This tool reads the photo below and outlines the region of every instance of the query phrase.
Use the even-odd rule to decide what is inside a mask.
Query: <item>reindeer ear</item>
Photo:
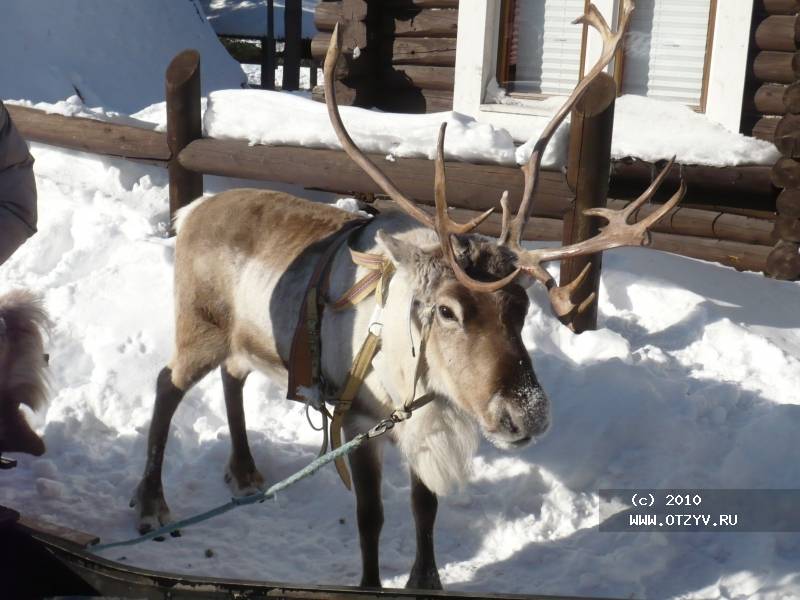
[[[405,266],[411,268],[423,255],[424,251],[417,246],[399,239],[387,233],[383,230],[379,229],[376,234],[376,238],[396,267]]]

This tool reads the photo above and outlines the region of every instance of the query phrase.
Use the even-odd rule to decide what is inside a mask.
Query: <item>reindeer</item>
[[[499,448],[519,448],[542,436],[549,426],[549,399],[538,381],[520,334],[530,302],[525,288],[536,281],[545,285],[556,314],[566,323],[579,311],[571,296],[588,271],[568,286],[558,288],[544,263],[648,241],[648,228],[681,200],[684,186],[660,209],[638,223],[627,223],[633,212],[654,195],[670,167],[666,168],[643,195],[621,212],[594,208],[591,213],[610,222],[596,237],[567,247],[525,251],[519,242],[530,212],[543,150],[555,131],[589,84],[615,55],[633,9],[633,0],[625,0],[618,33],[613,34],[594,4],[576,21],[597,28],[604,40],[603,56],[573,92],[543,133],[524,169],[525,185],[519,211],[512,220],[504,194],[502,234],[497,242],[470,233],[489,213],[463,225],[450,220],[447,210],[443,153],[445,127],[440,129],[435,166],[435,216],[431,216],[413,203],[357,148],[343,126],[334,97],[333,72],[340,53],[339,31],[334,32],[325,62],[325,94],[330,120],[345,151],[402,210],[378,214],[349,241],[356,250],[388,256],[396,270],[386,293],[379,350],[343,422],[348,439],[401,406],[415,386],[434,398],[390,433],[409,465],[417,550],[407,587],[432,589],[441,587],[434,554],[433,530],[438,497],[467,478],[479,431]],[[176,341],[171,361],[159,374],[144,475],[134,495],[141,533],[151,530],[170,520],[161,480],[163,456],[171,418],[187,390],[211,370],[220,366],[232,446],[225,476],[235,493],[250,493],[262,488],[265,480],[254,464],[246,434],[241,392],[248,373],[256,369],[279,381],[286,381],[294,327],[317,261],[336,233],[356,217],[335,208],[305,201],[281,192],[237,188],[193,203],[178,215],[175,266]],[[362,557],[362,587],[380,587],[378,548],[383,516],[381,497],[382,441],[373,440],[350,455]],[[372,324],[375,296],[344,312],[326,311],[321,324],[321,368],[328,386],[341,390],[360,342]],[[343,246],[331,257],[328,298],[339,298],[362,273]]]
[[[0,451],[22,452],[39,456],[45,452],[44,442],[31,428],[19,408],[23,404],[34,410],[44,407],[47,396],[46,358],[43,352],[43,332],[49,327],[49,320],[38,298],[29,291],[15,290],[0,297]]]

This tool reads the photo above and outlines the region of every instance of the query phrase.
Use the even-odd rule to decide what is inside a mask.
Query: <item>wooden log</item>
[[[344,106],[353,106],[370,107],[374,106],[373,86],[371,81],[362,82],[357,80],[351,80],[346,83],[339,81],[334,82],[337,104]],[[318,85],[312,89],[312,99],[319,102],[325,102],[324,85]]]
[[[776,209],[779,215],[792,218],[800,218],[800,189],[784,189],[778,197],[776,203]]]
[[[426,9],[435,8],[433,9],[448,8],[457,9],[459,6],[459,0],[384,0],[384,5],[387,10],[401,10],[406,11],[409,9]]]
[[[453,90],[432,90],[413,88],[407,89],[387,89],[375,99],[375,108],[390,112],[425,113],[448,111],[452,110],[453,104]]]
[[[36,142],[58,146],[85,152],[91,152],[116,157],[134,159],[163,164],[170,159],[171,154],[164,134],[146,129],[76,117],[48,114],[40,110],[7,104],[6,107],[22,137],[31,142]]]
[[[367,3],[363,0],[340,0],[336,2],[319,2],[315,9],[314,21],[317,30],[321,32],[332,32],[337,23],[341,23],[343,46],[353,48],[357,46],[364,49],[367,45],[366,25],[364,21],[367,15]]]
[[[780,117],[766,116],[758,120],[753,127],[751,133],[752,137],[766,141],[774,142],[776,129],[780,121]]]
[[[796,0],[760,0],[761,7],[767,14],[774,15],[793,15],[800,12],[800,1]]]
[[[795,115],[789,114],[780,119],[775,129],[773,141],[776,146],[783,155],[796,158],[800,156],[800,115]]]
[[[778,215],[775,224],[775,229],[777,236],[780,240],[791,242],[800,243],[800,219],[791,217],[784,215]]]
[[[800,162],[792,158],[785,157],[778,160],[771,172],[772,180],[776,187],[787,188],[796,188],[800,187]]]
[[[568,245],[586,240],[598,234],[602,220],[584,215],[584,210],[606,206],[609,183],[611,144],[617,88],[614,79],[605,73],[596,78],[572,110],[567,172],[567,183],[576,196],[564,218],[563,244]],[[595,299],[579,314],[572,315],[567,324],[577,333],[597,329],[597,307],[602,259],[602,253],[563,260],[560,275],[560,285],[564,286],[576,279],[588,264],[592,270],[572,296],[576,304],[581,305],[593,295]]]
[[[692,165],[676,166],[672,170],[656,196],[656,200],[666,200],[679,185],[681,171],[689,189],[683,204],[691,203],[755,207],[768,202],[772,204],[777,193],[771,181],[771,166],[712,167]],[[624,199],[637,197],[650,183],[658,171],[652,163],[638,160],[621,160],[612,162],[610,197]]]
[[[797,79],[798,67],[800,60],[797,53],[789,52],[761,51],[756,55],[753,65],[753,71],[755,76],[758,80],[763,82],[784,83],[792,83]]]
[[[769,276],[777,279],[786,280],[797,280],[800,276],[800,244],[791,242],[779,241],[772,250],[768,256],[766,264],[765,273]]]
[[[336,65],[336,79],[341,80],[356,78],[373,78],[375,69],[374,62],[370,49],[364,49],[360,47],[356,57],[354,52],[355,46],[346,44],[343,38],[342,57]],[[331,33],[318,33],[311,41],[311,56],[323,63],[331,39]]]
[[[308,187],[346,193],[352,192],[381,193],[380,189],[344,152],[337,150],[282,146],[249,146],[246,141],[230,140],[201,139],[195,141],[182,151],[179,158],[182,165],[191,170],[215,175],[298,184]],[[508,189],[511,197],[510,208],[517,210],[524,182],[521,171],[518,167],[495,165],[480,165],[458,162],[447,162],[448,201],[454,206],[477,210],[485,210],[497,206],[502,191]],[[392,163],[382,154],[369,156],[405,193],[423,203],[433,204],[433,162],[425,159],[396,158]],[[560,172],[543,170],[534,203],[534,215],[539,216],[560,217],[566,208],[569,192]]]
[[[403,88],[412,87],[453,92],[454,87],[455,69],[451,67],[423,66],[415,65],[396,65],[393,70],[383,72],[380,77],[382,86],[393,88]]]
[[[383,19],[382,28],[384,33],[393,34],[398,37],[446,37],[455,38],[457,33],[458,9],[442,9],[440,10],[426,10],[414,12],[396,12],[392,14],[386,13]]]
[[[171,223],[176,211],[202,195],[203,191],[203,174],[186,169],[177,159],[178,155],[189,143],[202,137],[200,69],[200,54],[195,50],[185,50],[173,58],[166,71],[167,143],[172,154],[168,167],[169,175],[169,203]]]
[[[794,114],[800,113],[800,82],[796,82],[787,86],[784,92],[783,101],[786,111],[786,112]]]
[[[284,0],[284,21],[285,43],[283,55],[283,71],[282,90],[287,91],[297,91],[300,86],[300,56],[302,33],[302,5],[301,0]]]
[[[314,23],[317,30],[332,32],[336,24],[342,20],[342,0],[334,2],[327,2],[323,1],[318,3],[315,9],[314,18]]]
[[[766,115],[782,115],[787,112],[784,100],[784,96],[788,86],[779,84],[774,84],[768,83],[760,86],[756,91],[754,98],[754,108],[756,112]]]
[[[452,38],[396,38],[389,41],[390,46],[386,51],[391,57],[392,64],[398,65],[403,64],[410,64],[451,67],[455,67],[456,41]]]
[[[756,45],[762,50],[794,52],[798,49],[798,42],[800,42],[800,23],[796,16],[782,15],[771,15],[764,19],[758,26],[755,33]]]
[[[771,251],[771,247],[747,244],[722,240],[667,234],[655,232],[651,234],[651,241],[649,248],[722,264],[743,271],[763,272],[766,268],[767,258]]]

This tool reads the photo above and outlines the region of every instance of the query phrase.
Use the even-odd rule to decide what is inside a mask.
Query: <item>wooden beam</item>
[[[800,115],[789,114],[779,120],[775,129],[773,141],[780,152],[785,156],[796,158],[800,158]]]
[[[773,15],[793,15],[800,12],[800,0],[759,0],[759,2],[766,13]]]
[[[800,162],[792,158],[785,157],[778,160],[771,172],[772,181],[776,187],[785,188],[800,188]]]
[[[442,9],[440,10],[429,10],[406,12],[387,13],[384,17],[383,30],[388,34],[392,33],[398,37],[446,37],[455,38],[457,33],[458,9]]]
[[[381,110],[392,112],[423,113],[450,111],[453,106],[453,90],[432,90],[413,88],[407,89],[386,89],[375,98],[375,107]]]
[[[415,9],[425,9],[432,8],[437,9],[444,8],[457,9],[459,6],[459,0],[384,0],[385,7],[389,10],[401,10],[406,11],[410,8]]]
[[[616,83],[610,75],[602,73],[591,84],[572,110],[567,169],[567,184],[576,196],[564,218],[563,244],[568,245],[586,240],[598,234],[603,221],[583,214],[585,210],[605,206],[608,196],[611,146],[617,88]],[[591,297],[595,298],[582,312],[571,317],[567,323],[576,333],[597,329],[597,308],[602,260],[602,252],[592,255],[563,260],[560,275],[560,285],[564,286],[575,280],[586,267],[590,267],[589,274],[573,294],[573,301],[579,306]]]
[[[751,136],[769,142],[774,142],[776,129],[781,119],[776,116],[765,116],[758,120],[752,128]]]
[[[356,191],[363,192],[381,193],[380,189],[342,150],[316,149],[287,146],[249,146],[246,141],[203,139],[191,143],[179,156],[181,164],[191,170],[215,175],[298,184],[307,187],[345,193]],[[453,205],[476,210],[497,207],[502,191],[508,189],[511,197],[510,207],[515,211],[520,201],[524,180],[520,169],[512,166],[478,165],[460,162],[447,162],[448,201]],[[433,162],[426,159],[400,158],[389,161],[382,154],[369,156],[405,193],[423,203],[433,203]],[[534,204],[534,214],[538,216],[560,217],[567,206],[569,191],[560,172],[544,170]]]
[[[20,133],[26,140],[63,147],[85,152],[92,152],[117,157],[135,159],[164,164],[171,156],[165,134],[141,128],[105,122],[78,117],[68,117],[52,114],[36,109],[6,104],[7,109]]]
[[[798,42],[800,42],[800,21],[796,16],[780,15],[771,15],[762,21],[756,29],[755,38],[757,47],[762,50],[795,52],[798,48]]]
[[[787,86],[783,96],[783,100],[786,110],[786,112],[794,114],[800,113],[800,82],[796,82]]]
[[[780,84],[767,83],[760,86],[756,91],[754,97],[754,107],[756,112],[765,115],[782,115],[787,112],[784,97],[788,86]]]
[[[184,50],[173,58],[166,71],[167,143],[171,152],[171,158],[168,164],[169,178],[169,205],[171,221],[177,211],[203,194],[203,174],[185,169],[177,159],[180,151],[193,141],[202,137],[200,54],[195,50]]]
[[[390,42],[391,46],[388,50],[391,55],[392,64],[398,65],[403,64],[455,67],[456,41],[452,38],[396,38]]]
[[[397,65],[390,71],[385,71],[380,75],[383,87],[400,88],[412,87],[453,92],[454,87],[455,69],[451,67],[408,65]]]
[[[768,275],[777,279],[788,280],[795,280],[800,278],[800,245],[796,243],[782,241],[777,243],[769,255],[767,261],[765,271]]]
[[[759,81],[775,83],[792,83],[797,79],[798,67],[800,64],[800,57],[797,53],[789,52],[762,51],[757,54],[754,60],[753,67],[753,71],[755,76]]]
[[[776,210],[780,215],[795,218],[800,218],[800,189],[787,189],[782,191],[776,202]]]

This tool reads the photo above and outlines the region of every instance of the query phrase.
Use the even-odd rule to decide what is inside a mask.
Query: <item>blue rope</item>
[[[299,481],[314,474],[321,468],[339,457],[347,454],[362,445],[370,436],[366,433],[362,433],[347,443],[317,458],[302,469],[264,491],[250,495],[231,499],[229,502],[206,511],[169,524],[140,536],[128,540],[92,546],[92,551],[98,552],[112,548],[135,545],[140,543],[210,519],[241,506],[258,503],[273,497],[279,492]]]

